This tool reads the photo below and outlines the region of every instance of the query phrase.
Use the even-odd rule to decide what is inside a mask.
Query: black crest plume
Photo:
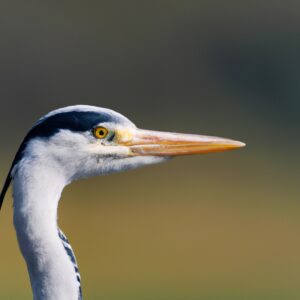
[[[59,132],[61,130],[69,130],[73,132],[82,132],[92,130],[94,126],[102,122],[119,121],[108,113],[102,112],[101,113],[90,111],[71,111],[67,112],[58,113],[48,117],[40,119],[31,129],[25,137],[14,159],[12,164],[0,195],[0,209],[1,209],[4,198],[12,180],[12,171],[15,165],[22,159],[25,148],[29,141],[35,138],[47,139]]]

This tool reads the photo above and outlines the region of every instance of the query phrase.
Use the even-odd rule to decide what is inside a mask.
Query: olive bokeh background
[[[85,299],[130,300],[226,300],[300,299],[300,222],[299,179],[300,41],[300,4],[296,1],[194,1],[190,0],[136,1],[5,1],[0,2],[0,131],[1,137],[0,160],[0,175],[3,182],[21,139],[36,119],[53,109],[74,104],[88,104],[111,108],[124,114],[142,128],[217,135],[241,140],[247,143],[247,148],[238,151],[175,159],[163,164],[118,174],[76,182],[65,189],[59,212],[59,223],[71,242],[79,262]],[[0,299],[32,299],[25,265],[19,252],[12,223],[12,200],[9,192],[0,215]]]

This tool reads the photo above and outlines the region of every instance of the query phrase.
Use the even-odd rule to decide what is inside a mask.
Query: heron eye
[[[102,127],[97,127],[93,129],[93,133],[96,138],[101,139],[105,138],[107,135],[109,131],[106,128]]]

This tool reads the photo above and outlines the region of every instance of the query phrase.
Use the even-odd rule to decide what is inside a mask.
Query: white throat
[[[20,248],[26,261],[30,277],[31,284],[34,296],[34,300],[76,300],[81,299],[79,292],[79,284],[74,266],[70,258],[67,253],[61,238],[58,234],[57,217],[57,208],[61,193],[67,182],[63,175],[59,173],[55,167],[46,162],[36,161],[23,159],[18,165],[14,172],[13,185],[14,209],[14,223]]]

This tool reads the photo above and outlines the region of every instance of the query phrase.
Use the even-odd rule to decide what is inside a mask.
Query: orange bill
[[[118,137],[119,145],[128,146],[133,156],[175,156],[186,155],[201,154],[213,152],[219,152],[237,149],[245,146],[245,144],[241,142],[229,139],[217,137],[201,135],[177,133],[173,133],[138,129],[123,131],[118,132]]]

